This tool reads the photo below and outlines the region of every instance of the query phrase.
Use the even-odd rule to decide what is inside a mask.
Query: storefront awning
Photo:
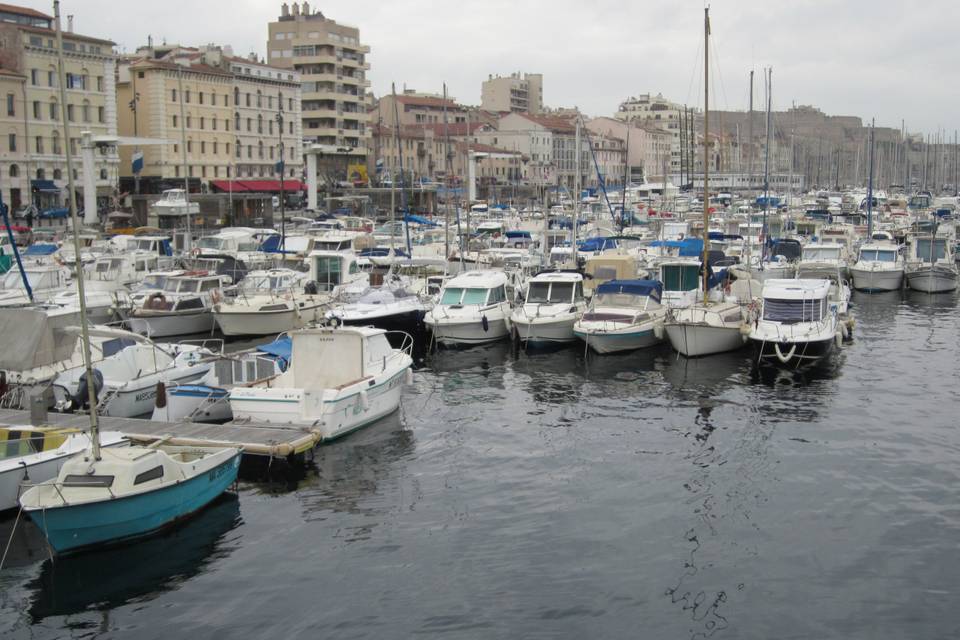
[[[244,192],[277,193],[281,192],[281,184],[279,180],[211,180],[210,185],[216,190],[220,192]],[[283,181],[283,192],[297,192],[306,190],[305,185],[301,181],[292,179]]]
[[[60,190],[52,180],[45,180],[35,179],[31,181],[32,189],[42,192],[50,192],[59,193]]]

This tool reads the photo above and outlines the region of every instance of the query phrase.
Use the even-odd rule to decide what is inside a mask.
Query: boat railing
[[[388,361],[401,355],[412,357],[414,342],[413,338],[408,332],[397,330],[385,331],[387,337],[393,335],[402,337],[402,339],[400,347],[393,350],[391,356],[385,356],[384,361],[383,368],[386,369],[386,364]]]
[[[182,345],[186,345],[197,346],[202,349],[208,349],[213,352],[219,354],[224,353],[225,346],[225,342],[223,338],[204,338],[202,339],[191,339],[178,341],[177,344]]]

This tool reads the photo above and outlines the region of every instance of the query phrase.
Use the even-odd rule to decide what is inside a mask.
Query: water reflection
[[[235,546],[224,542],[224,536],[241,522],[237,495],[227,493],[190,520],[162,534],[134,543],[59,558],[44,563],[39,576],[26,587],[34,592],[28,612],[35,622],[50,616],[68,615],[90,610],[109,610],[140,598],[175,589],[194,576],[207,570],[207,566],[217,559],[230,554]]]
[[[957,291],[952,292],[931,294],[913,290],[907,290],[904,296],[904,302],[905,306],[923,314],[936,315],[942,315],[954,312],[957,306]]]
[[[698,396],[718,397],[735,385],[742,384],[745,374],[749,371],[751,364],[750,351],[745,349],[740,351],[718,354],[701,358],[668,357],[662,370],[663,379],[669,383],[669,393],[681,399],[687,399]]]
[[[397,412],[345,438],[315,449],[314,464],[297,490],[297,498],[302,506],[305,521],[324,520],[332,513],[373,514],[379,509],[369,505],[370,498],[382,492],[384,485],[394,482],[402,475],[404,460],[413,455],[416,441],[413,432],[404,426],[402,416]]]

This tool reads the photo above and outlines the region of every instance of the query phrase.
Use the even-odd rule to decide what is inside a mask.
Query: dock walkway
[[[212,424],[185,422],[160,422],[148,420],[100,416],[99,421],[101,430],[118,431],[137,443],[150,443],[162,439],[172,445],[195,446],[239,446],[245,455],[250,455],[282,458],[303,453],[315,447],[322,439],[319,431],[299,427],[234,423]],[[84,414],[65,414],[49,412],[46,422],[49,426],[73,428],[86,430],[89,426],[89,417]],[[0,413],[0,426],[6,427],[30,424],[30,412],[26,411],[2,409]]]

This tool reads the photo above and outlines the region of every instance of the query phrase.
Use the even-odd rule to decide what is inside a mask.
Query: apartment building
[[[514,73],[508,76],[496,76],[490,75],[487,80],[482,82],[481,93],[481,108],[486,111],[499,112],[520,112],[534,114],[539,114],[544,111],[543,100],[543,74]]]
[[[522,113],[509,113],[499,119],[497,128],[485,131],[478,131],[475,137],[478,142],[517,152],[528,158],[526,179],[535,184],[546,185],[560,184],[570,189],[575,187],[578,164],[576,154],[575,120],[570,118]],[[582,138],[579,168],[582,186],[588,184],[594,173],[588,143]]]
[[[82,169],[80,165],[80,139],[83,131],[89,131],[95,136],[117,136],[114,42],[74,32],[72,18],[63,27],[63,42],[67,99],[67,119],[70,125],[70,141],[64,140],[63,133],[55,33],[52,16],[29,8],[0,4],[0,93],[3,97],[3,107],[0,111],[0,127],[3,135],[0,141],[0,187],[3,199],[13,210],[31,203],[43,211],[60,207],[68,200],[68,181],[65,152],[68,144],[75,157],[74,169],[78,202],[82,197]],[[114,151],[96,154],[94,180],[101,205],[113,194],[117,181],[119,158]]]
[[[167,188],[182,188],[186,179],[192,190],[204,190],[214,182],[233,179],[256,179],[278,181],[282,147],[284,178],[299,180],[303,172],[299,76],[293,71],[269,66],[256,59],[235,57],[230,48],[210,45],[198,48],[175,45],[154,46],[152,42],[120,61],[118,74],[119,130],[124,135],[168,141],[163,143],[145,145],[139,150],[144,155],[139,188],[141,193],[157,193]],[[132,192],[136,187],[132,166],[133,147],[121,147],[121,173],[124,190]]]
[[[654,128],[668,132],[671,136],[670,162],[667,171],[672,174],[679,174],[681,169],[681,114],[686,106],[666,100],[661,94],[654,95],[647,93],[629,98],[620,104],[617,113],[613,116],[621,121],[640,123],[646,128]],[[662,174],[662,168],[656,172]]]
[[[660,176],[663,172],[663,162],[670,158],[672,137],[669,132],[649,126],[644,126],[641,121],[629,122],[607,117],[598,117],[588,121],[585,126],[593,133],[602,136],[617,138],[623,141],[625,158],[629,171],[629,179],[635,183],[640,183],[652,176]]]
[[[302,82],[302,133],[306,142],[323,145],[331,153],[354,156],[361,160],[369,153],[371,137],[367,96],[370,82],[365,76],[371,65],[366,60],[371,48],[361,43],[358,28],[338,23],[311,8],[308,2],[289,4],[283,2],[279,18],[268,25],[267,57],[270,65],[295,71],[300,74]]]
[[[421,93],[405,90],[402,94],[396,95],[388,94],[378,99],[375,108],[371,111],[372,123],[388,126],[396,126],[397,121],[403,126],[426,124],[440,124],[444,122],[444,112],[448,124],[466,122],[469,109],[456,103],[455,98]]]

